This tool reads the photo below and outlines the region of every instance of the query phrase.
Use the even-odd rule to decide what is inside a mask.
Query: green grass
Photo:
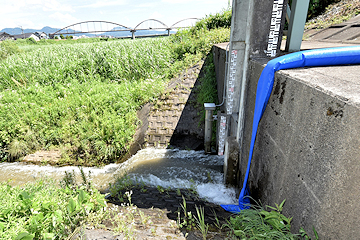
[[[61,189],[53,182],[47,182],[42,180],[20,187],[12,187],[6,183],[0,183],[0,239],[65,239],[80,225],[86,223],[96,211],[100,219],[106,205],[104,197],[95,189],[88,190],[85,186],[74,186],[71,190],[68,185]]]
[[[273,239],[292,240],[304,239],[309,240],[311,239],[303,228],[300,229],[298,234],[291,233],[291,223],[293,217],[289,218],[282,214],[283,207],[285,203],[285,199],[281,204],[275,204],[275,207],[269,206],[264,207],[259,204],[252,205],[250,209],[246,209],[241,211],[240,213],[233,217],[231,217],[226,227],[230,228],[230,235],[240,239],[260,239],[269,240]],[[313,228],[315,239],[319,239],[317,233]]]
[[[6,40],[1,42],[0,43],[0,61],[7,58],[8,57],[14,54],[20,53],[22,51],[17,45],[14,41],[10,40]]]

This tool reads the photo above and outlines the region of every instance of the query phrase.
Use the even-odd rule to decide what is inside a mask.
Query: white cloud
[[[65,24],[73,24],[79,22],[80,22],[80,20],[74,17],[67,13],[65,14],[58,12],[55,13],[50,15],[49,17]]]
[[[193,0],[162,0],[162,2],[170,3],[175,4],[184,3],[193,2]]]
[[[150,18],[155,19],[159,19],[163,17],[163,15],[159,13],[156,11],[152,13],[149,17]]]
[[[41,6],[42,4],[42,9],[45,11],[62,11],[71,12],[75,12],[71,5],[66,4],[62,2],[60,3],[59,1],[55,0],[42,0]],[[31,0],[34,1],[38,1],[36,0]]]
[[[118,6],[125,5],[127,2],[127,0],[123,0],[111,1],[103,0],[105,1],[98,1],[94,3],[82,6],[80,7],[83,8],[98,8],[112,6]]]
[[[198,3],[209,4],[218,4],[220,2],[224,3],[228,3],[228,0],[197,0],[197,5]],[[195,2],[192,0],[162,0],[162,2],[174,4],[179,4],[188,3],[192,2],[191,3]],[[232,0],[230,2],[231,5]],[[191,7],[190,5],[189,7]]]
[[[138,4],[134,5],[134,7],[145,8],[150,8],[155,7],[160,4],[157,3],[159,2],[154,2],[152,3],[148,3]]]

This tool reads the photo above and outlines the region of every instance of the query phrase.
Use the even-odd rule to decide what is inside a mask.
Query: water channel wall
[[[286,203],[283,212],[285,216],[292,216],[292,231],[297,232],[302,226],[310,235],[314,226],[319,235],[320,239],[357,239],[360,234],[358,226],[360,219],[360,112],[360,88],[358,74],[360,66],[337,66],[335,67],[324,67],[304,68],[278,71],[275,75],[274,86],[266,109],[259,126],[250,173],[249,184],[251,195],[255,200],[260,200],[263,204],[272,206],[286,199]],[[233,173],[231,179],[241,188],[246,168],[249,151],[257,82],[264,67],[269,59],[263,58],[254,59],[250,60],[247,80],[244,140],[238,151],[238,158],[227,164]],[[214,45],[213,51],[216,74],[218,78],[218,89],[222,89],[225,70],[222,66],[224,64],[226,44]],[[234,137],[237,124],[235,118],[231,118],[228,146],[234,146]],[[221,91],[218,98],[222,98]]]

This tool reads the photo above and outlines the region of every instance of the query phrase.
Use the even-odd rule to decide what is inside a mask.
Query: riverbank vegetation
[[[84,182],[78,185],[73,180],[71,172],[66,179],[62,182],[62,187],[51,181],[40,180],[35,183],[30,183],[20,187],[13,187],[6,183],[0,183],[0,239],[14,239],[19,240],[44,239],[67,239],[68,236],[75,232],[79,226],[90,221],[94,224],[104,216],[106,207],[106,202],[103,195],[93,188],[89,182]]]
[[[136,113],[142,105],[158,97],[169,80],[185,68],[197,62],[208,54],[213,44],[229,40],[229,21],[219,24],[219,15],[211,20],[202,20],[192,28],[180,31],[169,38],[108,41],[99,41],[83,43],[70,40],[73,44],[61,44],[69,41],[67,40],[50,44],[42,43],[28,43],[30,47],[26,48],[27,41],[19,42],[20,48],[12,42],[6,42],[17,49],[28,49],[9,54],[0,63],[0,156],[2,161],[12,161],[40,149],[60,149],[62,153],[62,163],[92,166],[114,162],[127,152],[138,123]],[[229,17],[229,11],[225,11],[223,15]]]
[[[228,26],[212,29],[202,23],[194,28],[180,31],[170,38],[86,42],[62,41],[55,43],[22,41],[18,42],[6,41],[1,44],[0,77],[0,161],[14,161],[25,155],[40,149],[61,149],[64,163],[89,166],[106,164],[115,161],[127,151],[138,123],[136,113],[143,104],[157,98],[171,78],[207,55],[211,48],[212,44],[229,40],[230,31]],[[0,184],[0,238],[23,239],[64,239],[76,231],[77,227],[94,219],[100,219],[104,210],[104,196],[87,184],[75,185],[70,175],[66,175],[61,188],[54,182],[39,181],[35,184],[13,187],[6,183]]]

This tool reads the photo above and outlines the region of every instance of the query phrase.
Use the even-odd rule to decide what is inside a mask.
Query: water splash
[[[161,186],[164,188],[191,188],[197,191],[200,197],[217,204],[232,204],[237,202],[235,194],[235,189],[225,187],[223,179],[223,157],[215,155],[207,155],[202,151],[190,151],[174,149],[159,149],[147,148],[140,151],[124,163],[118,164],[110,164],[100,168],[92,167],[84,167],[83,169],[86,175],[90,173],[91,179],[95,187],[102,190],[108,188],[109,183],[113,183],[116,177],[121,177],[127,174],[135,181],[142,182],[148,185],[155,186]],[[70,172],[74,171],[80,180],[80,168],[72,166],[59,167],[53,166],[43,166],[20,163],[0,163],[0,182],[11,180],[10,185],[22,185],[28,182],[33,182],[37,179],[50,177],[57,180],[61,180],[65,176],[65,171]]]

